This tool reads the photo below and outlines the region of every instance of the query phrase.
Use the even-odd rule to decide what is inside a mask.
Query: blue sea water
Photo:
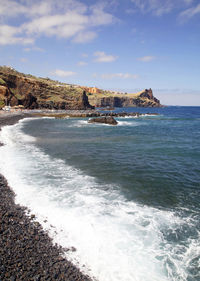
[[[0,170],[7,178],[17,195],[18,202],[27,206],[36,214],[38,219],[49,232],[55,241],[65,247],[75,247],[76,251],[70,251],[66,253],[67,257],[92,276],[101,281],[123,280],[156,281],[172,280],[181,281],[196,281],[200,279],[200,107],[167,107],[163,108],[135,108],[117,109],[117,111],[140,112],[143,116],[136,118],[117,118],[118,126],[113,126],[98,124],[88,124],[88,119],[74,118],[59,119],[47,118],[41,118],[25,120],[13,126],[2,128],[1,139],[6,145],[0,148],[0,153],[3,159]],[[159,115],[146,116],[147,112],[159,113]]]

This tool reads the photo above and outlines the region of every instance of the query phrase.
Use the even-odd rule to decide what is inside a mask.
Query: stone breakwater
[[[0,247],[0,280],[2,281],[6,280],[15,281],[21,280],[38,281],[48,280],[91,281],[89,277],[81,273],[79,269],[75,267],[72,263],[63,258],[64,253],[64,249],[53,244],[51,239],[48,235],[42,228],[40,224],[34,220],[34,215],[30,216],[27,215],[28,210],[14,202],[15,195],[8,185],[6,180],[1,174],[0,177]],[[9,115],[0,118],[0,126],[12,124],[27,116],[22,115]],[[65,251],[75,251],[74,246],[69,249],[65,249]]]

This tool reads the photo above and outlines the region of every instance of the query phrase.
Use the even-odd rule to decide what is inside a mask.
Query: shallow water
[[[161,115],[149,116],[145,115],[138,118],[118,118],[119,126],[111,126],[100,124],[88,124],[86,119],[73,118],[61,120],[48,118],[24,120],[13,126],[3,128],[0,138],[6,145],[0,148],[0,172],[4,174],[17,195],[17,202],[28,206],[54,239],[54,241],[66,247],[75,247],[76,251],[68,251],[66,256],[80,267],[85,265],[84,270],[101,281],[135,280],[144,281],[180,280],[195,281],[200,279],[200,203],[200,172],[199,168],[200,158],[199,148],[200,144],[200,107],[169,107],[160,109],[126,109],[126,111],[157,112]]]

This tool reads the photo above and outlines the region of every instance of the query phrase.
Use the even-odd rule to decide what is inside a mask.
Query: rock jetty
[[[63,118],[70,117],[78,118],[97,117],[106,117],[110,116],[115,117],[139,117],[144,115],[143,113],[135,112],[118,112],[120,113],[112,112],[103,112],[95,110],[66,110],[64,111],[53,111],[55,112],[50,111],[32,112],[32,116],[47,117]],[[146,113],[144,114],[149,116],[153,115],[160,115],[157,113]]]

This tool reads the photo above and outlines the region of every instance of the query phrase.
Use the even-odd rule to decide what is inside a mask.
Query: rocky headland
[[[90,104],[96,107],[162,107],[159,100],[158,99],[154,97],[152,89],[146,89],[140,92],[131,94],[125,93],[116,93],[108,91],[101,91],[97,93],[90,93],[89,92],[88,97]]]
[[[0,68],[0,109],[9,104],[12,107],[20,106],[26,109],[45,109],[68,110],[82,110],[91,109],[97,107],[161,107],[160,101],[153,96],[153,91],[150,89],[146,89],[140,92],[132,94],[122,93],[118,93],[102,90],[95,88],[88,88],[83,86],[68,84],[46,78],[36,77],[32,75],[21,73],[9,67],[4,66]]]

